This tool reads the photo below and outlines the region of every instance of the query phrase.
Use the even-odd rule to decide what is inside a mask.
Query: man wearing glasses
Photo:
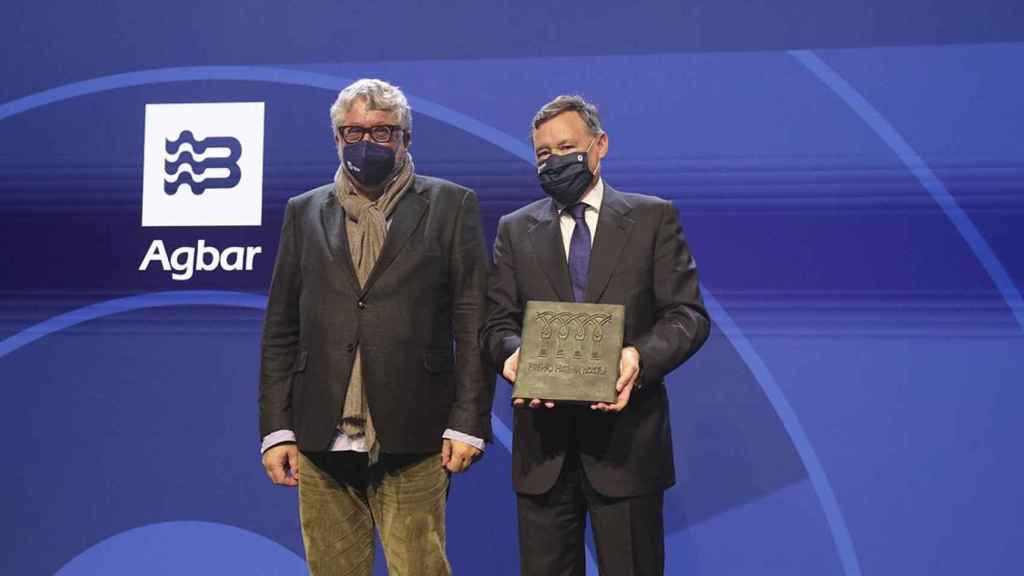
[[[477,337],[484,321],[487,263],[476,198],[471,190],[446,181],[415,174],[411,146],[411,110],[400,89],[380,80],[362,79],[343,89],[329,112],[341,163],[333,182],[288,200],[263,329],[259,406],[264,469],[275,484],[298,487],[301,528],[311,574],[371,575],[377,529],[391,574],[444,575],[452,573],[445,552],[445,505],[450,473],[464,472],[479,457],[490,434],[490,411],[495,376],[483,367]]]
[[[608,303],[625,305],[624,344],[620,356],[616,403],[582,406],[537,399],[515,401],[512,477],[516,492],[522,574],[532,576],[585,575],[584,528],[589,515],[601,575],[661,575],[664,569],[663,492],[675,482],[667,396],[663,378],[697,351],[708,338],[710,323],[699,292],[696,267],[683,236],[674,205],[651,196],[619,192],[603,181],[600,168],[610,144],[595,107],[578,96],[561,96],[543,106],[534,117],[532,134],[540,186],[548,196],[501,218],[494,248],[494,270],[489,291],[489,317],[481,337],[488,354],[509,381],[515,381],[518,369],[524,306],[529,300]]]

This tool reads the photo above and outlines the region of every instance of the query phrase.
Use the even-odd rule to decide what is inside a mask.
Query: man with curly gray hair
[[[340,163],[332,182],[288,200],[263,329],[260,395],[260,422],[264,467],[274,484],[298,486],[301,528],[311,574],[371,575],[374,555],[374,531],[378,532],[391,574],[446,575],[452,573],[445,552],[445,506],[450,474],[463,472],[480,456],[489,437],[494,378],[483,366],[477,336],[484,321],[487,259],[474,191],[443,180],[416,174],[409,148],[412,141],[411,109],[401,89],[379,79],[360,79],[341,91],[329,112]]]

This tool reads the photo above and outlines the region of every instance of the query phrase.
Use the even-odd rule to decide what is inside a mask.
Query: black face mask
[[[586,152],[574,152],[562,155],[550,155],[538,168],[538,179],[543,190],[558,203],[568,207],[577,203],[593,181],[595,175],[588,169],[588,153],[594,141],[592,141]]]
[[[393,172],[396,162],[396,153],[392,148],[373,142],[362,140],[356,143],[344,145],[343,154],[343,161],[348,172],[357,182],[366,187],[373,188],[383,183]]]

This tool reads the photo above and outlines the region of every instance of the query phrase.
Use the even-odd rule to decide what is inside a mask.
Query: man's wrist
[[[263,437],[261,444],[261,455],[273,447],[282,444],[290,443],[292,444],[296,443],[296,437],[294,431],[285,429],[281,430],[278,430]]]
[[[483,439],[449,428],[444,431],[442,438],[451,440],[455,440],[472,446],[482,451],[485,449],[485,442]]]

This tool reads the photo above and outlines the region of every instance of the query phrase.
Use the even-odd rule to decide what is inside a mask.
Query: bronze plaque
[[[617,399],[615,386],[623,340],[624,305],[561,302],[530,301],[526,305],[517,375],[512,394],[513,398],[614,403]]]

